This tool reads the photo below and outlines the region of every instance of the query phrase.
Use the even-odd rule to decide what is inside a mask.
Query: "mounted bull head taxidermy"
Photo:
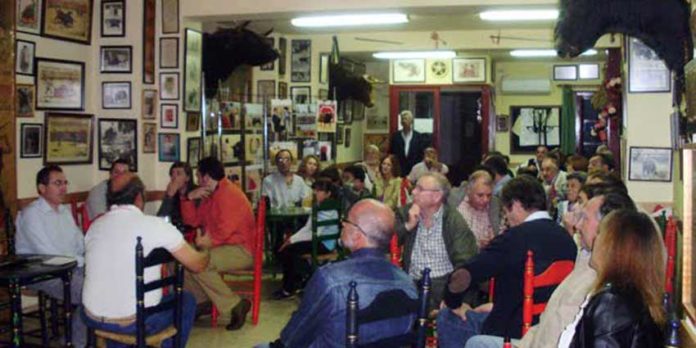
[[[372,89],[372,84],[376,82],[367,75],[359,75],[347,70],[340,62],[337,38],[334,35],[333,40],[332,54],[329,59],[329,65],[328,69],[329,75],[329,98],[334,99],[338,102],[350,99],[361,102],[368,107],[372,107],[374,104],[371,97]]]
[[[220,29],[212,34],[204,34],[203,41],[203,70],[205,77],[205,94],[207,98],[211,98],[217,93],[218,81],[223,81],[227,79],[235,68],[241,65],[259,66],[276,60],[279,56],[278,52],[274,49],[266,36],[270,34],[272,30],[262,35],[256,33],[245,28],[250,22],[246,22],[236,28]]]

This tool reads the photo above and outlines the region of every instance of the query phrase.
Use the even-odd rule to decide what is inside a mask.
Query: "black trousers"
[[[281,251],[279,255],[279,259],[283,270],[283,288],[285,291],[290,293],[298,289],[301,284],[303,274],[309,274],[310,270],[310,265],[307,260],[302,258],[302,255],[311,254],[312,250],[312,241],[304,241],[291,244]],[[325,254],[331,252],[321,243],[319,243],[318,254]]]

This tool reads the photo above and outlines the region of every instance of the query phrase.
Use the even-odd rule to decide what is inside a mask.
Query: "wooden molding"
[[[67,204],[73,202],[83,202],[86,200],[89,193],[88,191],[78,192],[70,193],[66,195],[64,203]],[[146,201],[155,201],[162,200],[164,193],[163,189],[158,191],[146,191],[145,195]],[[32,197],[28,198],[17,199],[17,203],[18,211],[22,209],[38,198],[39,197]]]

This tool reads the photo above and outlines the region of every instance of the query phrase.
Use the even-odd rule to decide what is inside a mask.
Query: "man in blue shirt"
[[[304,300],[280,334],[280,339],[272,343],[270,347],[343,347],[345,343],[346,313],[346,301],[350,282],[354,281],[358,284],[357,289],[359,295],[361,308],[368,307],[379,293],[397,289],[403,290],[410,298],[417,299],[418,295],[414,284],[408,275],[388,262],[385,255],[394,230],[395,215],[389,207],[373,199],[364,199],[354,205],[343,222],[343,227],[340,240],[344,248],[351,250],[351,256],[348,260],[323,266],[313,275],[305,289]],[[370,343],[381,339],[408,333],[413,327],[416,313],[362,325],[360,329],[360,343]]]

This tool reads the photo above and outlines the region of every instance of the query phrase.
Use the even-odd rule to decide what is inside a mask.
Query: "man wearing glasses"
[[[282,149],[276,154],[274,158],[278,171],[269,175],[264,178],[263,185],[263,195],[269,197],[272,208],[297,206],[302,204],[303,200],[311,196],[311,189],[306,185],[301,177],[291,172],[291,168],[293,161],[293,157],[290,151],[286,149]]]
[[[16,222],[17,229],[15,237],[16,250],[17,254],[38,254],[61,255],[75,258],[79,266],[73,270],[71,282],[71,300],[74,305],[80,305],[84,272],[84,257],[85,249],[82,231],[78,228],[69,208],[63,204],[67,190],[68,182],[65,175],[60,167],[56,165],[49,165],[40,170],[35,178],[39,197],[18,214]],[[63,294],[63,285],[61,279],[55,279],[28,286],[33,289],[44,292],[53,298],[62,300]],[[79,315],[73,315],[73,342],[76,347],[83,347],[86,342],[86,328]]]

